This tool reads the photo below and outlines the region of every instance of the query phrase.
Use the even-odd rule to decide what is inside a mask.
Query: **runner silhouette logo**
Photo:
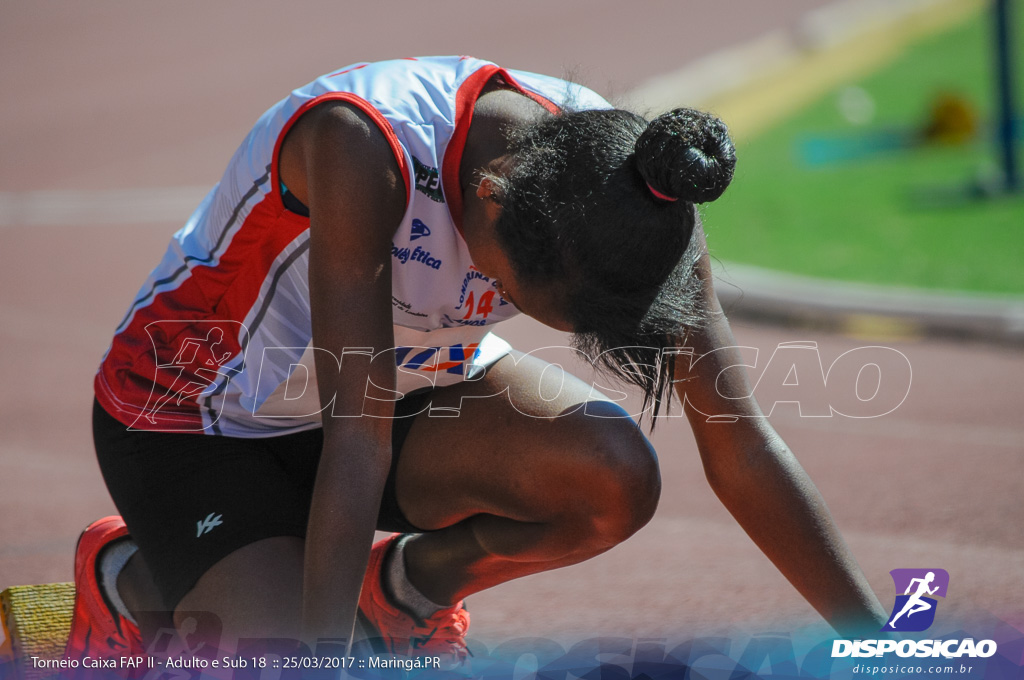
[[[893,579],[897,595],[888,621],[881,631],[919,632],[928,629],[933,623],[936,611],[937,601],[934,597],[946,597],[949,579],[949,573],[942,569],[895,569],[890,572]]]

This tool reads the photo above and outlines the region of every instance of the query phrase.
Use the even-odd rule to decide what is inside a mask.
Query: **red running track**
[[[104,1],[60,6],[22,1],[5,3],[0,24],[0,192],[209,185],[259,112],[287,91],[328,69],[354,61],[428,53],[473,53],[514,67],[576,76],[599,91],[618,97],[649,75],[670,71],[703,54],[781,28],[790,30],[814,1],[711,3],[644,2],[642,12],[605,0],[551,2],[524,0],[497,13],[476,2],[421,3],[390,14],[365,3],[353,9],[338,3],[181,2],[153,7]],[[942,566],[953,576],[944,611],[971,618],[989,613],[1024,625],[1024,511],[1020,502],[1024,469],[1024,426],[1019,412],[1024,354],[1009,349],[925,340],[878,341],[736,323],[738,341],[760,350],[757,375],[780,342],[816,341],[825,367],[846,350],[871,343],[888,345],[905,354],[914,372],[909,396],[893,413],[877,419],[799,418],[791,405],[780,404],[771,420],[812,475],[884,605],[893,601],[889,569],[911,566]],[[179,220],[158,224],[71,224],[60,226],[0,225],[0,517],[0,586],[70,579],[74,540],[85,523],[112,510],[93,458],[89,433],[91,382],[96,365],[133,292],[156,261]],[[813,625],[819,618],[762,556],[717,502],[704,481],[692,439],[683,421],[663,421],[653,437],[663,463],[664,495],[655,521],[624,545],[586,564],[512,583],[471,598],[476,638],[499,640],[516,636],[663,635],[737,625],[750,628]],[[523,349],[564,344],[562,336],[519,319],[502,333]],[[777,385],[757,391],[764,405],[783,389]]]

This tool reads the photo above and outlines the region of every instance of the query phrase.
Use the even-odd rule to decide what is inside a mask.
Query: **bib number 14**
[[[466,309],[466,313],[462,320],[468,320],[474,313],[484,319],[494,310],[493,303],[495,292],[493,290],[488,290],[481,295],[474,311],[475,296],[473,291],[469,292],[465,303]]]

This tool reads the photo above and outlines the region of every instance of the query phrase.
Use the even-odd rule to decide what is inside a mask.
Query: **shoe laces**
[[[427,649],[443,644],[452,646],[460,658],[465,658],[468,653],[464,638],[469,626],[470,618],[468,611],[462,607],[460,602],[460,606],[441,610],[418,624],[409,640],[413,649]]]

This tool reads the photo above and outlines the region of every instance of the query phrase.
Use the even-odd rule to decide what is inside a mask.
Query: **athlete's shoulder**
[[[455,90],[472,75],[481,71],[498,70],[497,66],[489,61],[463,56],[435,56],[431,57],[411,57],[372,62],[359,62],[328,72],[303,88],[326,90],[339,89],[361,91],[384,98],[405,93],[411,90],[422,90],[440,92]]]
[[[568,110],[607,109],[614,108],[604,97],[586,86],[572,80],[546,75],[513,69],[506,69],[507,73],[523,88],[544,97],[561,109]]]

